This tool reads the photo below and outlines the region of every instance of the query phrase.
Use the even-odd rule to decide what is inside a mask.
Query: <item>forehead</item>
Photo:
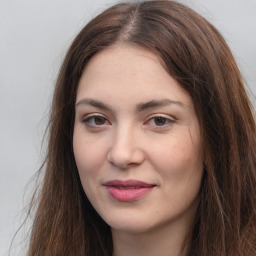
[[[168,74],[161,64],[157,56],[150,51],[142,48],[125,45],[114,45],[100,52],[93,57],[86,66],[79,83],[77,95],[78,101],[82,97],[97,97],[103,99],[113,98],[115,96],[119,98],[127,99],[128,98],[146,100],[152,100],[152,98],[159,98],[168,97],[174,100],[182,100],[185,106],[193,104],[191,99],[187,92],[183,89],[177,81]]]

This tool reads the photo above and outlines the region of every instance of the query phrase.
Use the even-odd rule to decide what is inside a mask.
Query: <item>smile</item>
[[[141,181],[135,180],[119,181],[121,180],[113,180],[105,183],[103,184],[106,188],[109,195],[114,199],[121,202],[128,202],[135,201],[140,199],[150,192],[156,185],[152,184],[149,184]]]

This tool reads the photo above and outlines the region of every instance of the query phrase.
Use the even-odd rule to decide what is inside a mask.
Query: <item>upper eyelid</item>
[[[154,113],[152,114],[151,114],[146,117],[144,122],[146,122],[151,119],[157,117],[162,117],[168,119],[172,121],[176,121],[177,119],[175,117],[168,114],[160,113]],[[100,116],[104,118],[111,123],[113,123],[111,122],[115,120],[110,121],[112,120],[111,119],[105,115],[101,113],[97,112],[91,112],[93,113],[89,113],[82,115],[81,120],[82,118],[82,122],[83,121],[88,118],[96,116]]]
[[[82,115],[82,119],[81,117],[82,120],[92,117],[95,117],[100,116],[108,120],[108,118],[104,115],[100,113],[94,112],[93,113],[89,113]]]
[[[97,113],[93,112],[93,113],[84,114],[81,118],[83,120],[94,117],[102,117],[109,121],[110,122],[109,118],[104,115],[105,114]]]
[[[116,121],[115,116],[113,116],[107,113],[104,112],[106,111],[99,111],[99,113],[96,109],[96,111],[90,111],[86,112],[88,111],[81,112],[80,111],[78,112],[78,116],[80,116],[80,120],[82,120],[82,121],[87,118],[95,116],[101,116],[105,118],[111,123]],[[80,112],[80,114],[79,113]]]
[[[172,120],[173,121],[177,120],[176,119],[175,117],[167,114],[159,113],[154,113],[156,114],[152,114],[147,117],[147,120],[151,119],[155,117],[161,117]]]

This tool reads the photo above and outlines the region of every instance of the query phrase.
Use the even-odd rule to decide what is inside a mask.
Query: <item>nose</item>
[[[118,129],[112,139],[111,145],[107,156],[108,161],[113,165],[121,169],[127,169],[139,165],[144,161],[145,157],[139,138],[136,138],[136,135],[133,128],[123,127],[123,129]]]

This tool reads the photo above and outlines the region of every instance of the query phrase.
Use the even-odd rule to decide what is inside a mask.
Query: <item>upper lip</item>
[[[146,188],[156,186],[153,184],[147,183],[139,180],[135,180],[129,179],[131,180],[112,180],[108,181],[103,184],[104,186],[121,187],[139,187]]]

